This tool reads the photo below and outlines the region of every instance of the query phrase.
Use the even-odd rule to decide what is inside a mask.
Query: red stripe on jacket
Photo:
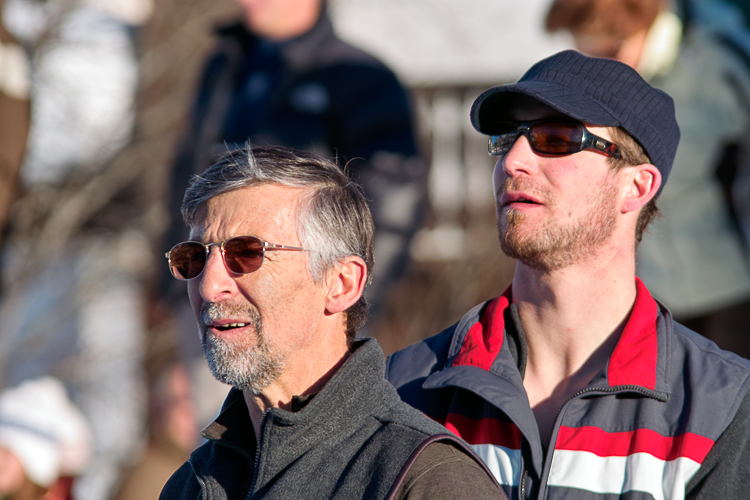
[[[671,461],[684,456],[701,464],[714,444],[714,440],[692,433],[687,433],[672,437],[664,436],[650,429],[638,429],[633,431],[613,432],[607,432],[597,427],[588,426],[575,428],[562,426],[559,430],[554,450],[588,451],[602,457],[613,456],[623,457],[636,453],[646,453],[665,461]]]
[[[461,350],[454,360],[453,366],[470,365],[489,370],[491,366],[501,349],[504,337],[504,321],[503,312],[510,305],[511,293],[511,286],[509,286],[502,295],[492,300],[488,305],[479,321],[470,327],[463,342]]]
[[[504,421],[492,418],[484,418],[477,420],[458,414],[450,413],[447,417],[445,422],[439,422],[452,432],[470,444],[491,444],[517,450],[521,449],[522,441],[522,434],[516,425],[508,421]]]

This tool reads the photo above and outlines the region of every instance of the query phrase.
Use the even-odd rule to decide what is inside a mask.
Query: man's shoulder
[[[167,500],[178,499],[182,500],[197,499],[201,492],[200,485],[189,462],[186,461],[178,470],[174,472],[163,488],[158,500]]]
[[[431,374],[447,366],[450,357],[456,354],[464,337],[470,326],[479,321],[482,311],[489,302],[483,302],[470,310],[457,322],[436,335],[432,336],[389,355],[386,362],[386,377],[392,384],[398,388],[407,383],[417,380],[422,380]]]
[[[399,400],[398,402],[393,404],[384,412],[376,416],[380,424],[380,429],[376,432],[390,437],[397,436],[401,439],[410,434],[417,443],[433,436],[444,435],[450,435],[450,433],[445,427],[428,417],[422,412],[403,401]]]
[[[252,472],[252,458],[247,456],[245,452],[234,446],[209,439],[191,453],[190,458],[173,474],[165,485],[159,498],[163,500],[177,499],[182,500],[199,499],[203,493],[208,492],[220,493],[233,498],[236,493],[247,487],[247,474]]]
[[[379,459],[376,468],[383,467],[390,468],[408,456],[391,491],[397,490],[395,498],[399,499],[484,498],[505,498],[490,471],[476,455],[469,445],[442,426],[408,405],[402,403],[391,408],[390,418],[381,419],[381,427],[369,441],[371,446],[379,449],[378,453]],[[479,493],[477,497],[470,494],[462,496],[460,492],[468,488],[469,492]],[[377,469],[371,473],[377,477]]]
[[[693,358],[700,359],[701,364],[712,370],[728,371],[734,373],[736,377],[743,380],[750,377],[750,361],[732,352],[724,350],[712,341],[674,320],[672,326],[674,342],[679,349],[672,350],[682,357],[681,361],[688,362]]]
[[[448,441],[436,441],[428,444],[407,467],[403,480],[398,486],[396,500],[407,500],[423,499],[437,500],[448,499],[457,500],[482,498],[487,499],[502,499],[506,498],[501,489],[483,463],[469,450]]]
[[[336,62],[347,62],[376,67],[379,69],[387,69],[384,63],[379,59],[373,55],[333,35],[332,35],[321,44],[316,54],[321,61],[329,63]]]
[[[438,334],[418,342],[389,355],[386,361],[386,378],[398,388],[401,384],[418,379],[423,379],[446,365],[450,349],[457,326],[455,323]]]
[[[672,358],[667,366],[670,396],[667,404],[684,416],[689,413],[692,431],[715,440],[733,420],[742,402],[747,396],[750,385],[750,361],[731,352],[720,349],[716,344],[684,326],[675,322],[672,327],[674,333],[667,347]]]

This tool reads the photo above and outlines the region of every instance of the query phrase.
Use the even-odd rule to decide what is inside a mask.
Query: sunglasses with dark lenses
[[[193,241],[182,242],[176,245],[165,255],[169,262],[169,267],[173,276],[180,280],[189,280],[199,276],[204,270],[211,247],[216,245],[220,248],[223,261],[227,269],[236,274],[247,274],[258,270],[263,263],[265,251],[270,250],[284,250],[307,251],[303,248],[270,243],[253,236],[237,236],[220,243],[213,243],[205,244]]]
[[[507,153],[521,134],[526,136],[532,149],[538,153],[550,155],[568,155],[586,150],[593,150],[609,156],[620,158],[620,153],[617,145],[591,133],[582,123],[575,121],[560,121],[541,120],[521,123],[507,122],[500,122],[493,127],[494,135],[489,136],[488,150],[490,155],[496,156]]]

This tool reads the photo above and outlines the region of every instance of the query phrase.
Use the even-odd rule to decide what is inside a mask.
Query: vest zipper
[[[655,400],[665,403],[668,399],[667,395],[662,396],[654,391],[635,385],[621,385],[613,387],[595,387],[585,388],[567,398],[557,411],[554,422],[553,432],[550,438],[549,444],[541,477],[545,479],[540,484],[540,498],[548,499],[548,478],[555,449],[554,443],[555,443],[560,426],[558,421],[565,407],[573,400],[584,395],[591,394],[599,394],[603,395],[627,392],[635,392]]]
[[[248,493],[247,500],[249,500],[253,497],[256,487],[259,475],[259,467],[261,452],[261,445],[268,413],[266,410],[261,420],[261,426],[256,445],[255,458],[254,463],[253,474],[253,478],[252,485]]]

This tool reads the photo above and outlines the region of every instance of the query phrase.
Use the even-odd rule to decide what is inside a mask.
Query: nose
[[[231,272],[225,266],[221,253],[221,249],[217,246],[212,246],[209,251],[204,269],[201,275],[194,281],[198,281],[198,292],[203,300],[209,302],[217,302],[226,296],[232,294],[236,287],[236,284]]]
[[[498,166],[502,166],[503,173],[507,176],[514,177],[523,174],[531,175],[535,170],[537,165],[537,156],[531,147],[528,138],[524,133],[519,135],[510,150],[498,160]]]
[[[521,175],[532,175],[535,171],[537,167],[537,157],[531,148],[527,138],[524,134],[519,134],[515,142],[507,153],[499,157],[494,170],[493,177],[493,181],[496,194],[507,178],[517,177]]]

